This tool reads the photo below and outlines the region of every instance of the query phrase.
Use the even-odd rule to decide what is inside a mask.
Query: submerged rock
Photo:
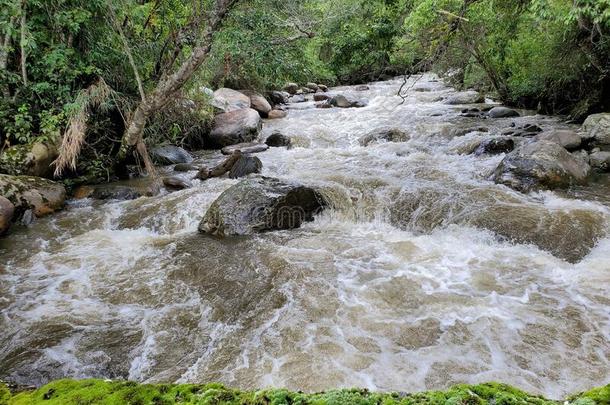
[[[410,135],[400,129],[394,128],[382,128],[373,131],[359,138],[359,142],[361,146],[367,146],[372,143],[381,141],[392,142],[404,142],[410,139]]]
[[[256,139],[262,127],[262,121],[257,111],[249,108],[217,115],[214,119],[213,128],[209,136],[212,145],[218,147],[223,147],[245,142],[250,142]]]
[[[444,102],[446,104],[453,105],[470,104],[474,104],[482,103],[486,100],[483,95],[476,91],[465,91],[463,92],[459,92],[455,94],[448,97]]]
[[[32,145],[17,145],[9,148],[0,153],[0,173],[12,175],[22,175],[49,178],[53,178],[54,168],[51,163],[58,157],[58,152],[55,146],[40,143],[36,143]]]
[[[185,150],[177,146],[171,145],[165,145],[153,148],[150,153],[151,158],[154,163],[160,165],[167,165],[183,163],[189,163],[193,161],[193,157]]]
[[[215,91],[213,95],[212,105],[218,110],[224,113],[244,109],[250,108],[251,104],[250,97],[238,91],[226,88],[222,88]]]
[[[537,135],[536,139],[548,141],[556,143],[568,150],[572,151],[577,149],[581,146],[582,142],[582,138],[575,131],[567,130],[552,130],[548,131],[545,131]]]
[[[304,95],[302,94],[296,94],[292,96],[289,101],[292,103],[303,103],[307,101]]]
[[[226,190],[213,202],[199,226],[199,232],[222,236],[245,235],[271,230],[291,229],[300,227],[303,222],[312,221],[315,214],[326,206],[326,202],[320,193],[313,188],[300,184],[267,177],[260,177],[242,181]]]
[[[21,213],[31,209],[36,217],[41,217],[63,208],[66,197],[66,191],[63,185],[46,179],[29,176],[12,176],[0,174],[0,195],[4,197],[12,203],[17,211]]]
[[[242,156],[234,163],[229,172],[229,177],[233,179],[244,177],[250,174],[260,173],[263,167],[261,160],[257,157],[249,156]]]
[[[478,187],[464,184],[450,188],[442,188],[426,185],[403,192],[391,206],[391,219],[393,223],[409,231],[430,232],[437,228],[455,224],[478,227],[493,232],[502,239],[518,244],[532,244],[560,258],[573,263],[582,260],[605,234],[604,212],[582,208],[553,210],[540,203],[534,203],[511,192],[497,188]]]
[[[4,235],[9,229],[11,225],[15,209],[13,203],[6,198],[0,195],[0,236]]]
[[[270,147],[290,147],[291,145],[291,139],[288,137],[278,132],[275,132],[269,136],[265,141],[265,144],[269,146]]]
[[[528,192],[532,190],[543,188],[549,189],[564,188],[574,184],[584,184],[590,171],[589,165],[573,156],[558,144],[547,141],[539,141],[521,146],[506,156],[496,169],[493,178],[496,183],[503,184],[522,192]]]
[[[491,118],[502,118],[519,117],[520,115],[518,112],[510,108],[499,106],[495,107],[488,111],[487,115]]]
[[[459,128],[455,128],[451,130],[450,135],[451,138],[464,136],[470,133],[477,132],[483,133],[487,133],[489,132],[489,128],[482,126],[477,126],[479,127]]]
[[[104,184],[93,186],[91,191],[88,196],[89,197],[98,200],[133,200],[142,197],[143,195],[140,191],[135,188],[126,185],[114,184]]]

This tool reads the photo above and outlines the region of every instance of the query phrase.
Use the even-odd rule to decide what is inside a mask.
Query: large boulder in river
[[[344,108],[361,107],[365,107],[368,103],[364,100],[359,99],[349,94],[341,94],[333,96],[329,101],[329,104],[335,107]]]
[[[483,103],[485,99],[483,95],[476,91],[466,91],[462,92],[459,92],[452,95],[447,98],[444,102],[446,104],[453,105],[472,104]]]
[[[520,115],[518,112],[512,109],[506,107],[500,106],[492,108],[488,113],[487,113],[490,118],[502,118],[519,117]]]
[[[52,163],[58,156],[58,152],[56,146],[40,143],[36,143],[32,145],[18,145],[11,147],[0,153],[0,173],[12,175],[23,175],[39,177],[52,178],[54,170]]]
[[[582,145],[582,140],[581,136],[574,131],[570,130],[561,130],[557,129],[553,130],[545,131],[536,136],[536,140],[543,140],[553,142],[558,144],[570,151],[578,149]]]
[[[582,132],[585,138],[592,139],[595,143],[606,147],[610,147],[610,113],[601,113],[599,114],[590,115],[585,121],[582,126]]]
[[[546,141],[538,141],[521,146],[506,156],[495,170],[493,177],[496,183],[503,184],[519,191],[526,192],[537,189],[546,189],[565,188],[571,185],[585,183],[590,172],[590,168],[588,164],[572,155],[557,143]]]
[[[213,97],[212,104],[215,108],[222,112],[229,112],[244,109],[250,108],[251,104],[250,97],[238,91],[226,88],[222,88],[217,90],[213,93]]]
[[[0,195],[0,236],[4,235],[7,232],[11,225],[15,209],[14,204],[6,198]]]
[[[185,150],[177,146],[171,145],[164,145],[153,148],[150,153],[151,158],[154,163],[160,165],[169,165],[183,163],[190,163],[193,161],[193,157]]]
[[[291,229],[300,227],[303,222],[312,221],[315,215],[326,206],[325,200],[321,194],[313,188],[297,183],[266,177],[246,179],[231,187],[224,192],[213,202],[199,226],[199,232],[223,236],[247,235],[270,230]]]
[[[46,179],[29,176],[13,176],[0,174],[0,194],[10,201],[20,215],[26,211],[31,210],[35,216],[41,217],[63,208],[66,197],[66,191],[63,185]]]
[[[240,143],[253,141],[257,138],[262,127],[262,121],[257,111],[249,108],[241,110],[234,111],[217,115],[214,119],[213,128],[209,136],[212,146],[223,147]]]

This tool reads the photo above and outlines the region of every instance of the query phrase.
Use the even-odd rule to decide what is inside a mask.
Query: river
[[[320,187],[333,207],[300,229],[223,240],[197,234],[197,226],[212,201],[237,181],[224,178],[196,181],[194,188],[136,200],[101,203],[88,200],[74,201],[62,212],[15,231],[0,242],[0,378],[24,384],[39,384],[62,377],[124,378],[144,382],[220,382],[246,389],[274,386],[307,391],[356,386],[378,390],[410,391],[445,388],[453,384],[500,381],[555,398],[610,382],[610,181],[607,175],[593,179],[591,185],[564,191],[522,194],[488,180],[503,155],[479,157],[460,153],[486,134],[478,133],[456,136],[456,129],[485,125],[493,135],[515,123],[536,123],[545,128],[571,128],[558,118],[527,114],[519,118],[487,120],[460,117],[461,106],[446,105],[439,99],[455,93],[431,74],[412,80],[405,102],[396,95],[401,79],[372,83],[367,91],[357,92],[351,87],[331,89],[336,92],[352,92],[370,100],[367,108],[315,109],[312,102],[292,105],[287,118],[265,122],[263,138],[276,130],[293,138],[294,148],[274,148],[257,155],[264,163],[263,175],[299,181]],[[406,130],[410,140],[360,146],[358,138],[376,128],[390,126]],[[221,159],[220,152],[198,152],[198,160],[208,165]]]

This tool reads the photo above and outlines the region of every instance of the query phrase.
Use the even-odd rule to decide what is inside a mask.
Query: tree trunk
[[[21,23],[20,32],[21,36],[20,40],[21,60],[21,70],[23,83],[24,87],[28,85],[27,72],[27,55],[25,47],[26,37],[26,1],[24,0],[21,6]]]
[[[199,43],[193,50],[189,58],[173,74],[163,77],[156,87],[137,107],[123,136],[119,159],[123,162],[128,154],[143,138],[143,133],[148,120],[152,114],[165,107],[192,76],[197,69],[205,62],[211,49],[213,36],[220,27],[229,9],[240,0],[216,0],[216,5],[212,16]]]
[[[9,23],[0,45],[0,71],[6,72],[8,67],[9,52],[11,45],[12,40],[11,31],[13,27],[16,23],[16,17],[12,17]],[[5,83],[1,88],[3,95],[6,99],[10,98],[10,91],[8,86],[9,85]]]

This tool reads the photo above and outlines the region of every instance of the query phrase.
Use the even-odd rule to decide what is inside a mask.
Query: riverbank
[[[480,404],[508,405],[519,404],[552,405],[605,405],[610,404],[610,384],[571,396],[563,401],[551,400],[529,394],[508,385],[497,383],[490,383],[475,385],[457,385],[445,391],[429,391],[417,393],[375,393],[367,390],[353,389],[336,390],[312,394],[275,389],[248,392],[230,389],[220,384],[184,384],[178,385],[168,384],[142,385],[131,382],[116,382],[97,380],[58,380],[35,390],[12,394],[5,384],[0,383],[0,405],[30,405],[43,404],[47,405],[106,404],[232,404],[248,405],[271,404],[277,405],[286,404],[363,404],[405,405],[424,404]]]

